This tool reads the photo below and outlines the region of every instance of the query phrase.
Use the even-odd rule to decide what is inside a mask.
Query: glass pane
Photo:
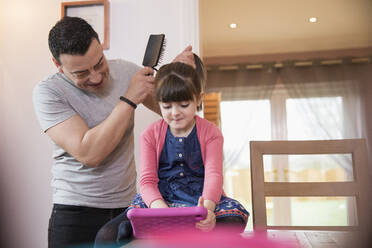
[[[314,155],[264,155],[263,158],[265,177],[265,181],[270,182],[336,182],[351,181],[353,180],[352,165],[352,154],[316,154]]]
[[[253,230],[252,213],[251,189],[250,168],[240,168],[242,169],[234,168],[229,168],[225,169],[224,178],[224,190],[227,195],[232,198],[239,201],[246,209],[250,214],[247,226],[246,225],[246,230]]]
[[[276,225],[281,226],[285,225],[296,226],[352,226],[357,225],[356,219],[355,197],[266,197],[267,217],[267,221],[268,225]]]
[[[271,140],[270,104],[269,100],[248,100],[246,101],[221,101],[221,128],[224,138],[224,167],[249,167],[250,161],[249,140]]]
[[[221,128],[224,138],[224,190],[227,196],[237,200],[244,206],[251,215],[245,230],[253,230],[251,193],[250,162],[249,140],[271,140],[271,113],[269,100],[247,100],[245,101],[222,101],[220,105],[221,113]]]
[[[342,101],[342,97],[317,97],[315,98],[292,98],[286,100],[287,123],[288,137],[289,140],[313,140],[317,139],[321,140],[326,139],[341,139],[345,137],[344,133]]]

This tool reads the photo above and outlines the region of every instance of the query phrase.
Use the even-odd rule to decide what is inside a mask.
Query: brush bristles
[[[166,39],[164,38],[162,45],[160,50],[159,57],[157,65],[154,66],[154,67],[158,65],[162,64],[164,57],[165,50],[166,44]]]

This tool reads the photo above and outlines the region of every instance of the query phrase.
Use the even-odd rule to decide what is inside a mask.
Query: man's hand
[[[196,68],[194,57],[194,53],[192,51],[192,47],[193,46],[189,45],[178,55],[176,57],[173,61],[174,62],[180,62],[185,63],[190,65],[194,68]]]
[[[207,212],[208,211],[206,219],[202,220],[198,223],[196,223],[196,228],[197,228],[205,232],[209,232],[210,231],[215,227],[216,223],[216,217],[213,211],[207,208]],[[198,201],[198,206],[203,206],[204,208],[204,201],[203,197],[200,197]]]
[[[124,96],[133,102],[138,105],[144,101],[148,95],[153,95],[155,86],[154,83],[154,70],[149,67],[145,67],[136,72],[132,78],[130,85],[127,91]]]

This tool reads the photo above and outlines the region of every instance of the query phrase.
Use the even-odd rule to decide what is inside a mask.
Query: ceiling
[[[372,0],[199,0],[200,44],[200,51],[203,58],[214,57],[255,55],[317,51],[323,51],[372,47]],[[318,18],[318,22],[310,23],[308,19],[314,16]],[[236,23],[238,28],[234,29],[229,28],[230,23]]]

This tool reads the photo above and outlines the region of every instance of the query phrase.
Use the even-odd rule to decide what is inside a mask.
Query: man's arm
[[[133,107],[123,101],[119,101],[109,116],[101,123],[93,128],[89,129],[86,123],[80,116],[76,115],[48,129],[46,133],[55,143],[83,164],[92,167],[97,167],[116,147],[119,143],[128,127],[131,118],[134,111]],[[146,67],[137,72],[132,79],[129,87],[124,96],[136,104],[143,102],[146,97],[153,92],[154,82],[152,74],[153,69]]]
[[[130,118],[134,111],[133,107],[121,101],[117,105],[109,116],[100,124],[93,128],[89,129],[86,123],[79,115],[75,115],[63,122],[47,130],[46,133],[55,143],[70,154],[77,160],[86,165],[92,167],[96,167],[113,151],[120,141],[128,126]]]

